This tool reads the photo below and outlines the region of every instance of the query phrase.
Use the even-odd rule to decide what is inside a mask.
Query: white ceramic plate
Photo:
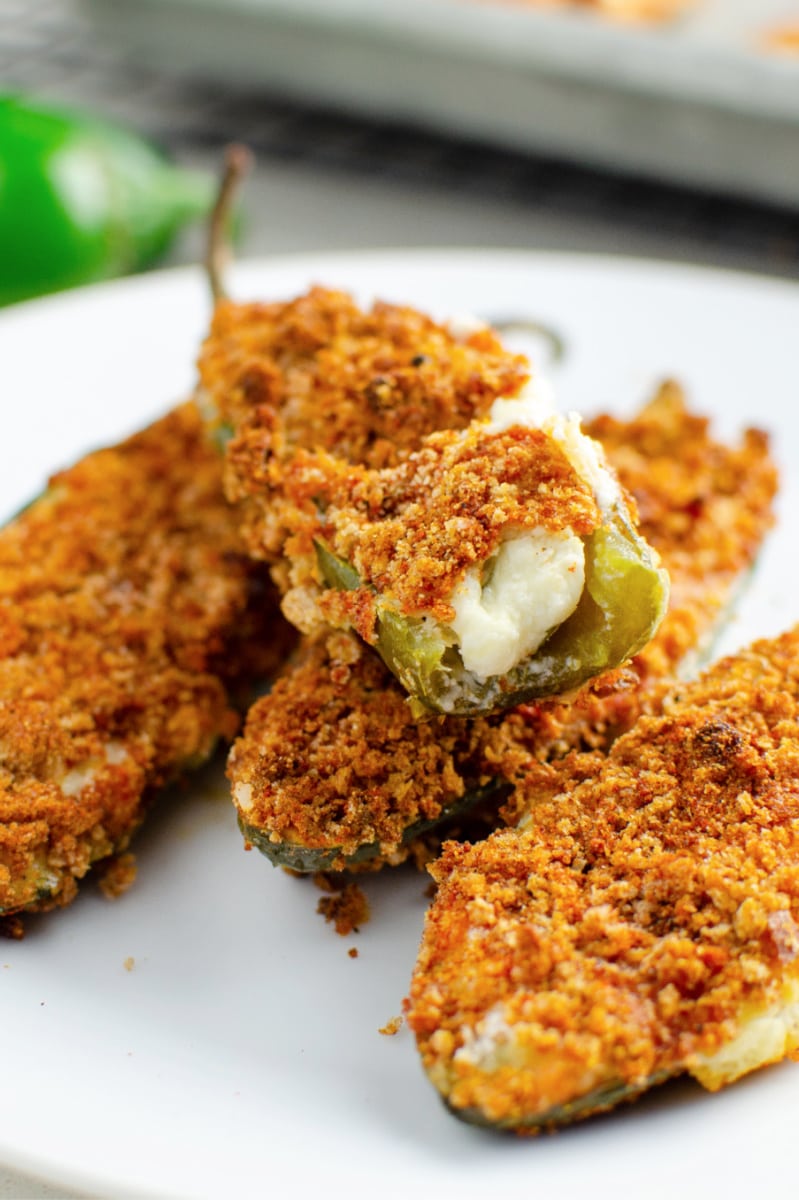
[[[790,1065],[769,1069],[712,1098],[690,1084],[662,1088],[634,1107],[554,1136],[524,1141],[467,1128],[446,1114],[420,1070],[409,1033],[381,1037],[377,1030],[401,1009],[422,924],[426,880],[412,872],[388,872],[365,882],[374,916],[359,934],[342,940],[317,916],[315,887],[273,869],[258,853],[244,854],[219,769],[211,769],[161,806],[137,843],[140,876],[129,894],[110,904],[88,887],[71,908],[33,920],[25,941],[1,946],[0,1161],[59,1183],[117,1197],[330,1196],[584,1197],[725,1195],[726,1200],[767,1194],[793,1175],[799,1069]],[[565,406],[631,412],[665,373],[679,377],[726,434],[752,421],[772,430],[785,475],[780,526],[765,551],[755,581],[725,639],[725,649],[799,619],[799,576],[795,546],[799,472],[799,289],[791,284],[702,270],[609,259],[450,251],[317,257],[246,264],[233,273],[232,292],[239,297],[289,297],[315,281],[416,304],[443,316],[470,310],[486,317],[532,316],[548,322],[566,336],[568,357],[554,372]],[[37,489],[47,471],[146,422],[187,393],[209,306],[200,273],[184,271],[118,283],[8,310],[0,318],[0,388],[5,436],[0,511],[10,511]]]

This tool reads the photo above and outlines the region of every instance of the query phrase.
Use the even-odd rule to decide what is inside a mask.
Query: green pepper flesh
[[[451,1114],[468,1124],[490,1129],[506,1129],[516,1132],[524,1131],[531,1133],[571,1124],[576,1120],[608,1111],[619,1103],[632,1102],[648,1089],[658,1085],[673,1077],[676,1072],[662,1071],[653,1074],[642,1081],[632,1084],[619,1080],[606,1083],[567,1104],[555,1106],[538,1115],[521,1120],[493,1121],[479,1108],[458,1108],[442,1097],[445,1106]]]
[[[668,598],[668,578],[647,543],[634,531],[625,514],[618,510],[612,519],[586,539],[585,587],[575,612],[544,641],[537,651],[504,675],[480,679],[464,669],[454,638],[448,641],[444,630],[434,622],[397,613],[378,597],[375,650],[413,698],[427,709],[447,714],[468,716],[504,709],[526,701],[567,693],[603,672],[615,668],[639,651],[650,639],[663,616]],[[361,584],[356,570],[317,542],[317,562],[326,585],[350,591]]]
[[[311,873],[319,871],[347,869],[368,863],[382,855],[382,844],[377,841],[362,844],[356,849],[345,852],[341,846],[312,847],[286,840],[272,841],[268,832],[249,823],[239,816],[239,827],[246,842],[252,844],[275,865],[303,873]],[[443,809],[436,817],[421,819],[406,827],[400,844],[406,846],[426,832],[449,821],[463,816],[480,803],[509,788],[505,780],[497,778],[480,787],[468,788],[460,798]]]

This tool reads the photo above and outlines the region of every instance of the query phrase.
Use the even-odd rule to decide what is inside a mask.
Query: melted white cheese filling
[[[506,1018],[504,1004],[498,1003],[488,1010],[483,1018],[473,1027],[465,1025],[460,1028],[464,1043],[454,1052],[453,1058],[454,1062],[464,1062],[481,1070],[490,1071],[499,1069],[505,1065],[523,1065],[523,1059],[515,1053],[517,1028],[509,1024]]]
[[[62,793],[67,796],[79,796],[82,791],[93,783],[104,764],[95,759],[73,768],[61,778],[60,785]],[[128,751],[122,742],[109,741],[104,748],[104,755],[107,764],[118,765],[126,761],[129,757]]]
[[[484,563],[469,569],[448,598],[456,614],[450,624],[465,668],[481,679],[505,674],[536,651],[546,638],[576,610],[585,584],[584,546],[580,538],[569,529],[556,533],[540,528],[527,531],[509,530],[486,572]],[[495,400],[485,424],[487,433],[497,434],[516,426],[541,429],[560,446],[578,476],[588,484],[603,514],[609,514],[620,501],[619,485],[603,461],[601,448],[581,431],[579,415],[555,412],[551,392],[546,382],[534,378],[514,397]]]
[[[740,1018],[738,1032],[714,1054],[706,1056],[697,1055],[687,1069],[706,1089],[715,1090],[768,1063],[777,1062],[796,1051],[799,1044],[799,981],[793,979],[786,984],[781,998],[760,1012],[753,1012]]]
[[[569,531],[554,533],[542,530],[534,530],[503,541],[493,561],[493,570],[485,587],[481,583],[479,567],[471,568],[449,598],[456,614],[450,625],[458,639],[461,657],[466,669],[483,678],[506,673],[540,646],[550,632],[564,621],[577,607],[584,585],[584,548],[581,539]]]

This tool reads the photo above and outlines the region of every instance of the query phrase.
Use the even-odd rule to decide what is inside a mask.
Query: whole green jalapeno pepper
[[[214,182],[174,166],[160,152],[133,133],[88,116],[65,111],[21,97],[0,95],[0,305],[142,269],[163,254],[184,222],[208,211],[212,201]]]

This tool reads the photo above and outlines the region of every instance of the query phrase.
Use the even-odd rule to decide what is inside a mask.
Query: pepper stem
[[[227,298],[227,291],[224,281],[224,274],[231,257],[231,248],[228,236],[231,209],[234,196],[242,180],[251,166],[253,156],[247,147],[241,144],[231,144],[226,149],[222,174],[213,208],[209,220],[205,267],[213,299],[215,303]]]

